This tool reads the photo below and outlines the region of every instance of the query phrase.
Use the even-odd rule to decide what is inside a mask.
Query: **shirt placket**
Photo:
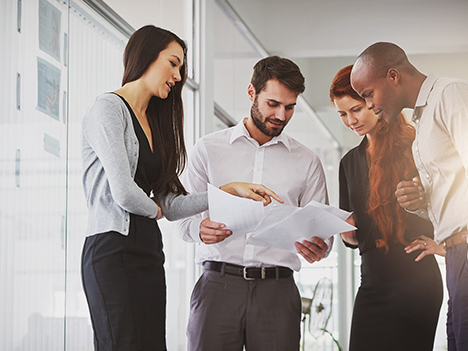
[[[256,151],[252,179],[252,183],[262,184],[263,175],[264,161],[265,147],[259,146]],[[243,260],[245,266],[251,265],[255,256],[255,251],[254,253],[255,246],[253,245],[246,244],[244,250],[244,255]],[[246,241],[251,234],[251,233],[246,234]]]
[[[416,133],[414,144],[414,159],[420,178],[422,186],[424,187],[426,207],[427,213],[433,222],[434,224],[434,217],[432,214],[430,198],[431,198],[430,194],[432,190],[432,180],[429,173],[423,163],[420,152],[420,138],[421,140],[420,131],[421,128],[420,123],[421,123],[420,118],[416,113],[421,113],[420,111],[416,112],[416,110],[413,117],[415,123]]]

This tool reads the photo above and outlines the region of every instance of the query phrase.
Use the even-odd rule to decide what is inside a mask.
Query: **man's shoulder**
[[[231,127],[218,130],[207,134],[201,137],[201,139],[208,140],[216,139],[221,138],[221,139],[227,136],[231,136],[234,129],[235,129],[235,125],[234,127]]]
[[[319,159],[317,153],[299,141],[286,134],[284,135],[287,139],[292,153],[299,154],[311,157],[315,159]]]
[[[436,79],[434,83],[434,87],[433,91],[436,92],[444,92],[446,88],[450,87],[464,89],[468,89],[468,80],[460,79],[461,78],[445,77],[440,77]]]
[[[442,103],[443,105],[447,101],[457,101],[457,99],[465,100],[468,93],[468,81],[462,79],[450,77],[439,77],[435,79],[435,80],[428,95],[427,102],[428,106],[435,106]]]
[[[236,127],[231,127],[212,132],[201,137],[200,137],[196,143],[196,147],[200,147],[200,145],[204,145],[204,148],[211,148],[211,146],[221,147],[223,145],[229,145],[233,130]]]

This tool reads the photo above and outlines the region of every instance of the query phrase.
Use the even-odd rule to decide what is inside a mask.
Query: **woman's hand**
[[[357,235],[356,234],[356,230],[354,230],[350,231],[341,233],[341,236],[343,240],[349,244],[354,245],[358,245]],[[345,221],[349,224],[355,226],[356,226],[356,223],[353,215],[350,215]]]
[[[164,216],[163,212],[162,214],[162,210],[161,208],[156,201],[157,200],[153,197],[150,197],[156,204],[158,208],[158,211],[156,216],[155,219],[156,220],[162,219]]]
[[[158,204],[158,211],[157,215],[155,219],[158,220],[163,218],[164,216],[162,212],[162,210],[159,206]]]
[[[271,197],[281,203],[285,202],[271,190],[262,185],[242,182],[233,182],[224,185],[219,188],[226,192],[236,196],[252,199],[256,201],[262,201],[265,206],[271,203]]]
[[[441,256],[445,256],[445,251],[442,245],[438,245],[435,241],[428,237],[423,235],[404,248],[407,254],[417,250],[422,250],[421,254],[414,261],[419,261],[423,258],[428,255],[432,255],[437,254]]]

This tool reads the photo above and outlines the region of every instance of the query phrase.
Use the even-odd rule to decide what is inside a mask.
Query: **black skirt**
[[[443,293],[443,287],[440,271],[434,256],[427,256],[419,262],[413,261],[421,252],[406,253],[402,245],[391,246],[387,255],[381,248],[367,251],[362,255],[361,274],[361,283],[355,300],[350,337],[350,351],[432,351]]]
[[[82,274],[84,289],[88,301],[94,333],[95,350],[102,351],[157,351],[166,350],[165,332],[166,306],[166,287],[164,267],[164,257],[161,233],[155,220],[131,214],[129,235],[125,236],[115,232],[102,233],[88,237],[85,241],[82,258]]]

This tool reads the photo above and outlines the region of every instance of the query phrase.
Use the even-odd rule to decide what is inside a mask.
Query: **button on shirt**
[[[416,213],[430,219],[434,226],[435,241],[440,244],[446,238],[467,228],[468,220],[468,101],[468,82],[451,78],[437,78],[433,76],[428,76],[421,87],[414,110],[413,119],[416,129],[416,136],[413,146],[413,155],[425,193],[425,202]]]
[[[286,205],[303,207],[312,200],[328,204],[328,198],[323,168],[317,155],[301,144],[283,133],[261,146],[251,137],[244,124],[245,120],[234,127],[216,132],[201,138],[194,147],[190,155],[187,169],[182,177],[184,185],[189,193],[206,191],[208,183],[218,187],[230,182],[246,182],[262,184],[274,191],[282,198]],[[221,261],[246,266],[285,266],[298,271],[301,265],[298,255],[289,251],[246,244],[246,237],[242,236],[211,245],[200,244],[197,250],[196,262],[200,264],[206,260]],[[208,216],[207,212],[198,216],[185,219],[179,222],[179,231],[186,242],[200,242],[199,231],[201,221]],[[331,250],[333,238],[326,242]],[[313,228],[310,228],[310,237],[314,236]]]

